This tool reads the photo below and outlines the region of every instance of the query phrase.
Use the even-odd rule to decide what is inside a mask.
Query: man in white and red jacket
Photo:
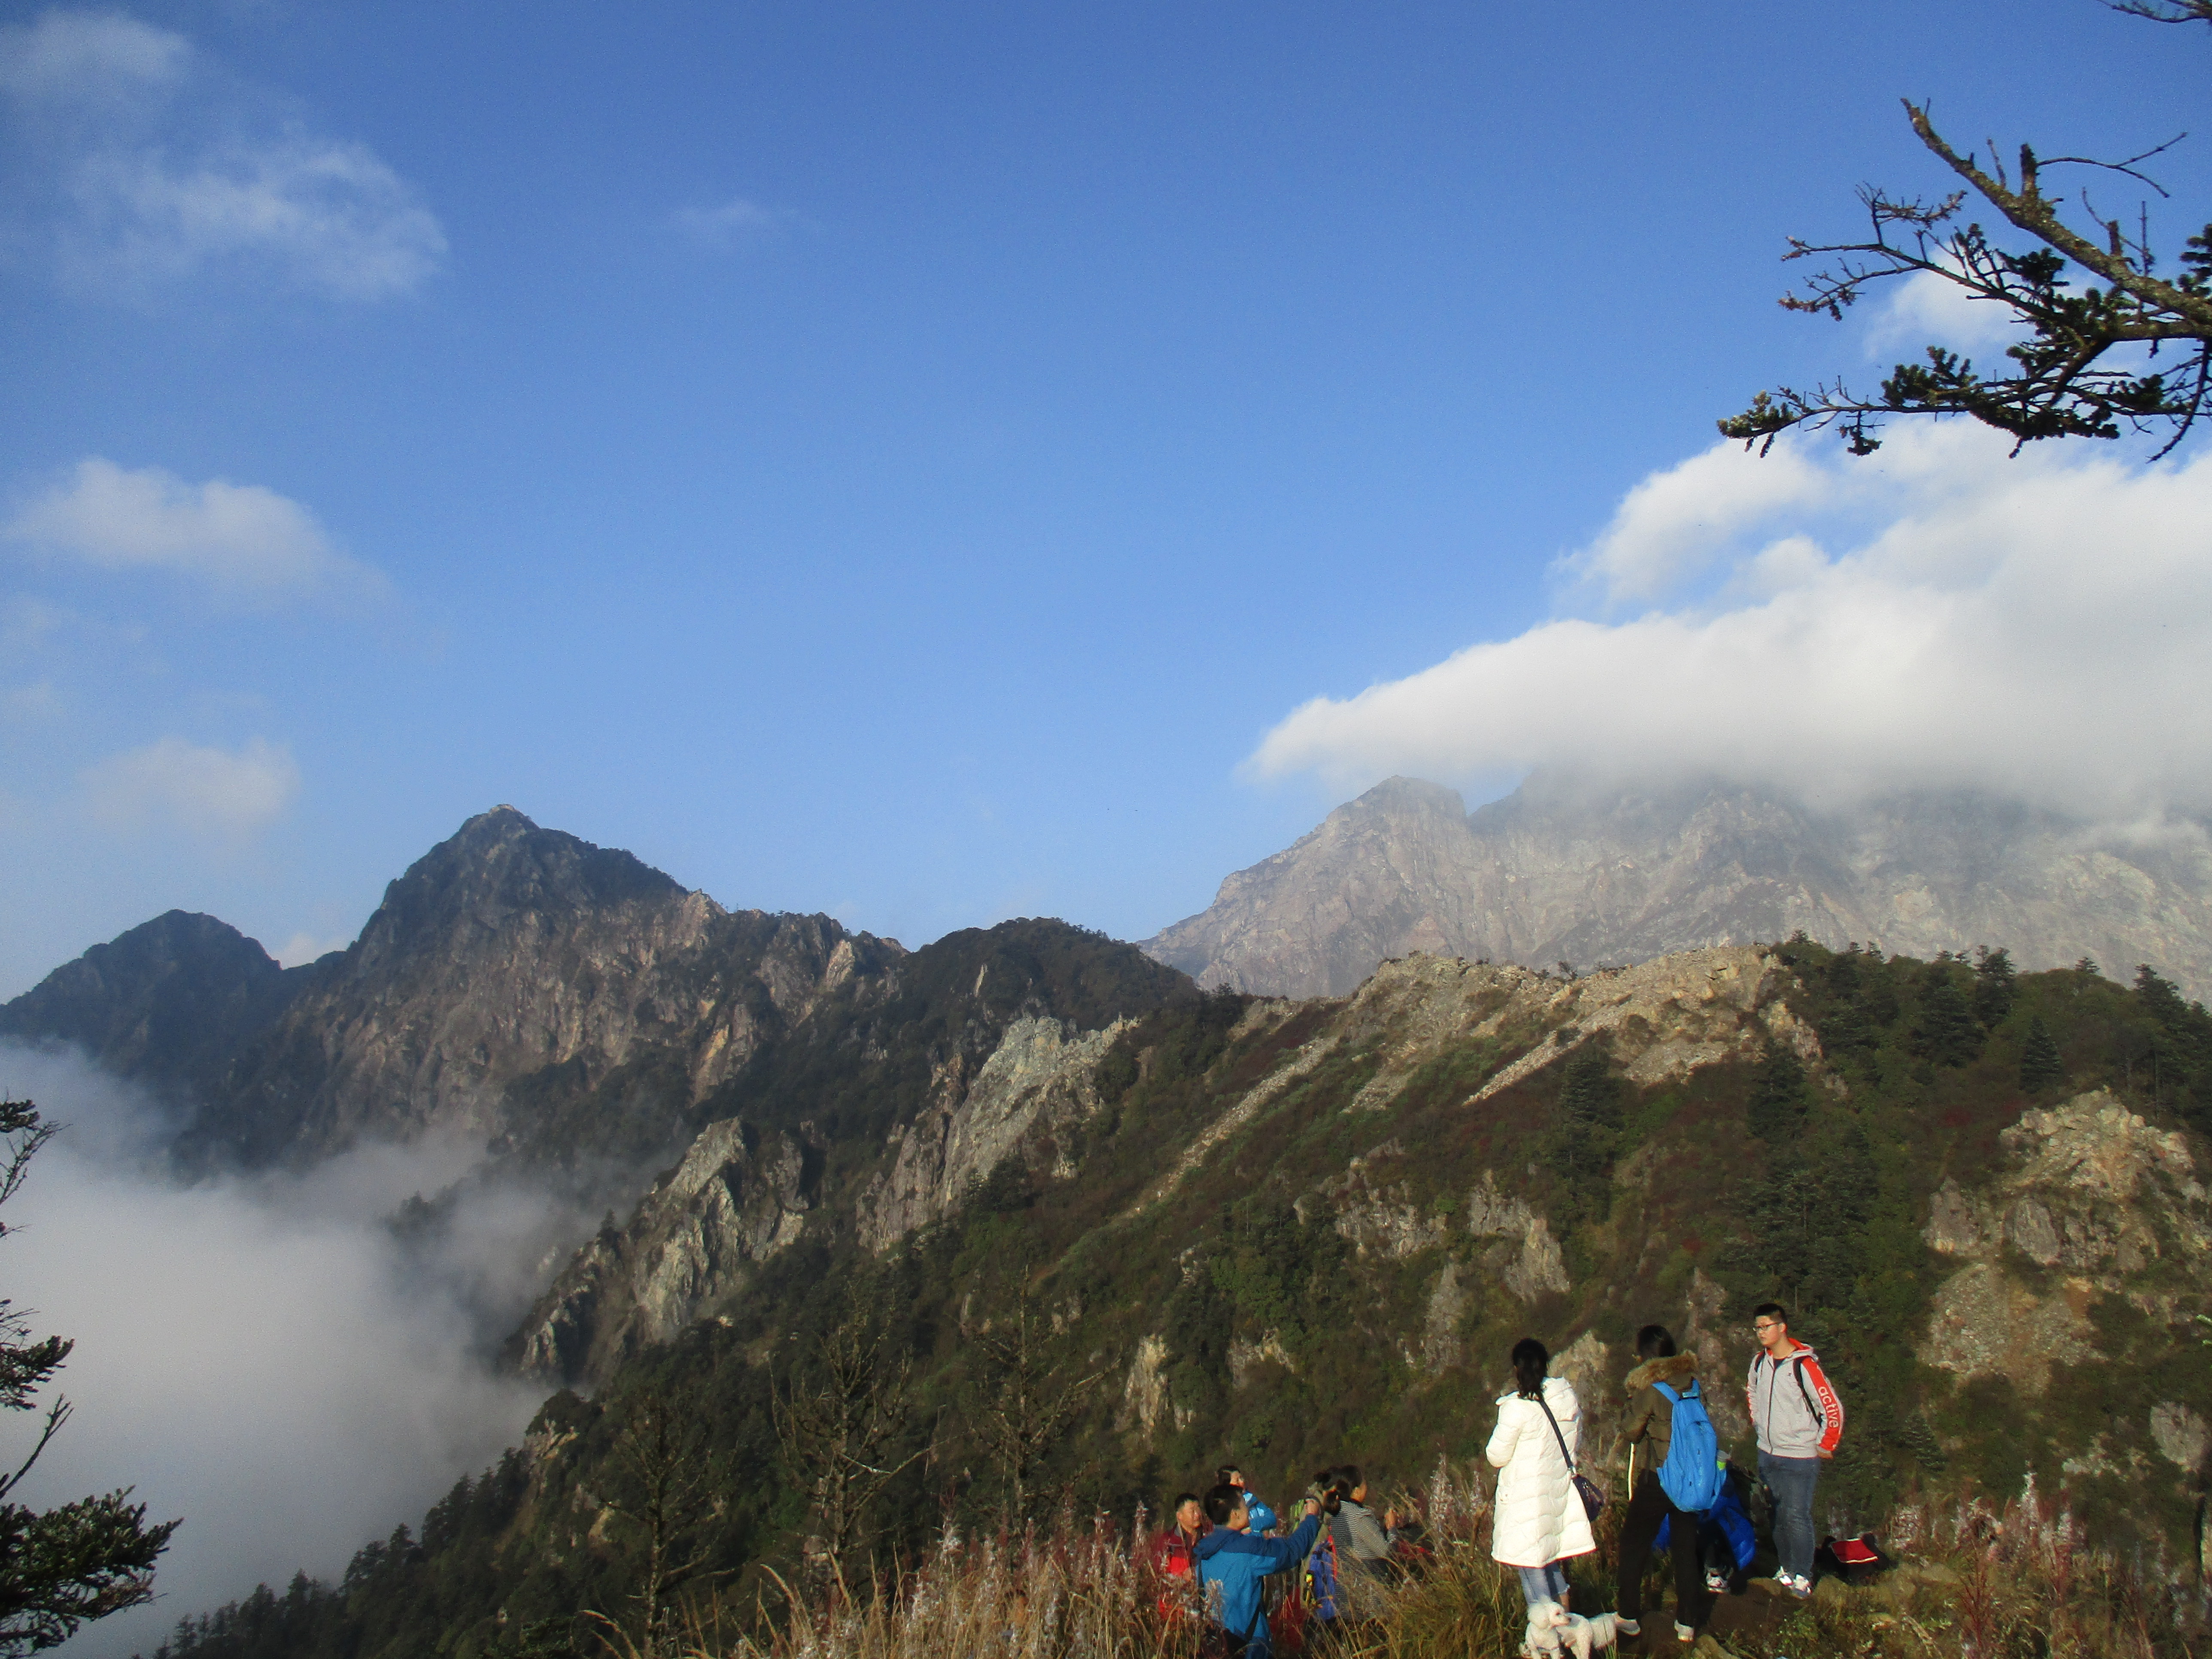
[[[1775,1542],[1780,1562],[1777,1581],[1801,1597],[1810,1594],[1814,1549],[1813,1503],[1822,1462],[1832,1457],[1844,1427],[1844,1407],[1811,1347],[1790,1337],[1785,1309],[1770,1302],[1753,1310],[1753,1331],[1760,1346],[1752,1360],[1747,1386],[1747,1402],[1757,1439],[1760,1474],[1775,1498]]]

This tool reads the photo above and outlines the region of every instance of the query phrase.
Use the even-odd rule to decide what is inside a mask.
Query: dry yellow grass
[[[726,1601],[694,1611],[672,1652],[648,1656],[609,1626],[616,1659],[1194,1659],[1207,1650],[1201,1621],[1178,1581],[1162,1581],[1151,1566],[1151,1530],[1142,1515],[1126,1529],[1104,1517],[1012,1535],[963,1536],[949,1529],[927,1554],[886,1583],[798,1595],[778,1581],[741,1609]],[[1720,1650],[1761,1659],[2186,1659],[2203,1650],[2208,1611],[2204,1587],[2088,1551],[2069,1517],[2030,1494],[2002,1508],[1977,1504],[1899,1510],[1884,1539],[1902,1565],[1869,1586],[1829,1585],[1759,1638],[1719,1638]],[[1423,1492],[1398,1494],[1401,1506],[1418,1502],[1433,1554],[1380,1601],[1374,1618],[1304,1648],[1340,1659],[1510,1659],[1520,1653],[1524,1613],[1516,1577],[1488,1559],[1484,1472],[1442,1467]],[[1577,1604],[1586,1611],[1611,1605],[1602,1564],[1612,1559],[1613,1524],[1602,1526],[1601,1552],[1577,1576]],[[1277,1650],[1299,1652],[1295,1636]]]

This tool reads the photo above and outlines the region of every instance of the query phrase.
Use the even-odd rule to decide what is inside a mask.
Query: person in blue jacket
[[[1194,1547],[1200,1582],[1212,1616],[1218,1618],[1224,1632],[1230,1655],[1253,1659],[1270,1659],[1272,1646],[1261,1592],[1261,1579],[1303,1562],[1319,1532],[1318,1504],[1308,1498],[1303,1521],[1286,1539],[1268,1539],[1252,1535],[1245,1495],[1240,1488],[1223,1483],[1209,1490],[1203,1504],[1214,1528],[1200,1538]]]

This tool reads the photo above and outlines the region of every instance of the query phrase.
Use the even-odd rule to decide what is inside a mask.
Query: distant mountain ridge
[[[1588,789],[1541,776],[1469,815],[1456,791],[1419,780],[1394,777],[1341,807],[1291,847],[1224,879],[1212,906],[1142,942],[1142,949],[1209,986],[1294,997],[1349,994],[1383,961],[1415,951],[1541,965],[1639,962],[1679,950],[1785,939],[1796,931],[1835,947],[1856,939],[1917,957],[1978,945],[2004,948],[2026,969],[2064,965],[2086,955],[2118,971],[2148,961],[2198,996],[2212,989],[2212,836],[2186,823],[2160,838],[2122,839],[2048,814],[1967,793],[1910,796],[1826,810],[1751,788],[1711,783],[1661,789]]]
[[[457,1132],[539,1164],[631,1164],[674,1156],[690,1138],[689,1109],[767,1041],[803,1018],[823,994],[858,974],[876,974],[906,953],[897,943],[848,933],[830,918],[728,911],[632,857],[538,825],[503,805],[471,818],[393,881],[354,945],[305,968],[281,970],[256,944],[216,919],[171,912],[65,965],[0,1010],[0,1036],[77,1044],[103,1066],[144,1084],[186,1114],[175,1151],[187,1165],[311,1162],[365,1139],[407,1139],[425,1133]]]

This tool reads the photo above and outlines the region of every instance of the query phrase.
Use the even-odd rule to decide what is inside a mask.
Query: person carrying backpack
[[[1813,1348],[1790,1337],[1787,1312],[1780,1304],[1768,1302],[1753,1310],[1753,1331],[1759,1346],[1751,1363],[1746,1394],[1756,1436],[1761,1478],[1774,1497],[1775,1542],[1780,1563],[1777,1581],[1800,1597],[1810,1595],[1814,1551],[1813,1505],[1822,1462],[1833,1457],[1844,1425],[1844,1409]]]
[[[1696,1355],[1679,1352],[1670,1333],[1659,1325],[1647,1325],[1637,1334],[1638,1364],[1626,1381],[1630,1397],[1624,1432],[1638,1468],[1623,1518],[1617,1603],[1619,1631],[1626,1635],[1641,1634],[1643,1581],[1656,1534],[1663,1523],[1669,1528],[1675,1592],[1674,1634],[1680,1644],[1692,1642],[1705,1610],[1705,1595],[1697,1542],[1700,1515],[1717,1500],[1721,1479],[1717,1441],[1698,1390]]]

